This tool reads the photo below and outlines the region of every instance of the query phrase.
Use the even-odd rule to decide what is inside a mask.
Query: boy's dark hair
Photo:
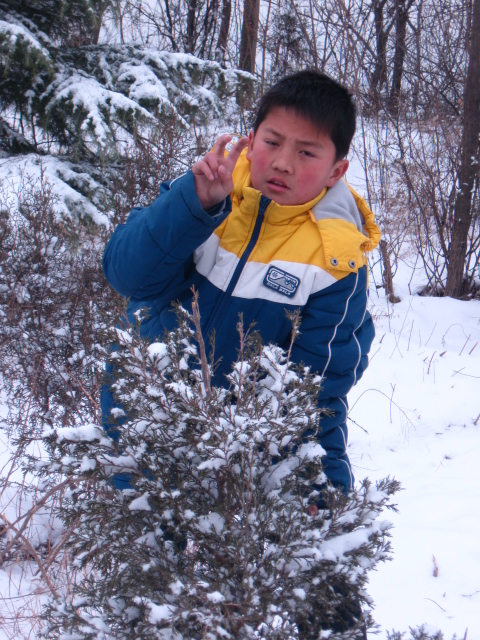
[[[309,119],[318,129],[330,137],[335,146],[336,152],[336,161],[343,158],[347,155],[351,141],[355,132],[356,109],[351,94],[347,89],[325,74],[311,70],[303,70],[292,75],[286,76],[264,93],[260,101],[254,125],[254,133],[273,107],[283,107],[289,109],[294,109],[295,113]]]

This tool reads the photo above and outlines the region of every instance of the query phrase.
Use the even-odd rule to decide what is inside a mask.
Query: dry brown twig
[[[23,535],[13,526],[9,523],[5,516],[0,516],[6,525],[8,529],[14,531],[15,537],[11,539],[15,541],[20,540],[31,556],[35,561],[45,583],[48,587],[55,599],[58,599],[58,594],[50,580],[41,560],[38,554],[28,539]],[[3,555],[4,559],[7,552],[11,549],[13,545],[12,541],[10,541],[7,545],[6,551],[4,551]]]
[[[212,392],[211,389],[211,382],[210,371],[206,355],[205,343],[202,335],[198,298],[198,291],[192,286],[193,297],[192,304],[192,314],[196,332],[196,339],[199,345],[202,378],[207,400],[210,398]]]
[[[18,539],[23,537],[23,533],[34,514],[41,508],[45,506],[49,498],[60,491],[61,491],[67,486],[71,486],[73,482],[72,478],[68,478],[51,489],[26,512],[20,516],[12,523],[7,522],[3,516],[0,516],[6,524],[7,530],[12,530],[15,534],[7,544],[0,557],[0,562],[3,562],[8,552],[16,543]],[[23,520],[23,523],[19,529],[16,528],[16,525]]]

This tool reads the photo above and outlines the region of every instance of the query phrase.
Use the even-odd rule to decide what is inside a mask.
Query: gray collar
[[[358,209],[354,198],[345,182],[341,180],[332,187],[328,189],[324,197],[312,208],[312,212],[317,220],[330,219],[340,219],[354,224],[360,232],[364,233],[363,226],[364,222],[363,217]]]

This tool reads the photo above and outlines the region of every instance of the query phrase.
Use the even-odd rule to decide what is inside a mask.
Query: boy
[[[187,174],[161,186],[160,196],[150,207],[133,209],[126,223],[117,227],[107,246],[103,264],[107,279],[119,293],[129,298],[129,318],[137,309],[148,307],[151,313],[141,326],[143,334],[155,340],[176,323],[170,302],[178,300],[191,311],[192,285],[199,291],[201,322],[207,348],[209,335],[215,330],[215,354],[222,357],[213,382],[222,385],[239,348],[235,327],[241,312],[246,327],[255,321],[265,343],[289,344],[291,325],[284,311],[301,308],[301,332],[292,349],[292,360],[305,363],[325,377],[318,403],[331,411],[321,422],[319,440],[325,450],[324,469],[332,484],[348,491],[354,482],[347,454],[347,392],[363,373],[375,329],[367,309],[367,270],[365,254],[378,244],[380,234],[366,203],[341,180],[350,164],[345,158],[355,130],[355,109],[348,91],[323,74],[305,70],[280,81],[262,97],[252,133],[236,142],[226,157],[224,152],[230,136],[220,136],[212,151],[195,164]],[[107,421],[113,398],[106,389],[102,395],[103,414]]]

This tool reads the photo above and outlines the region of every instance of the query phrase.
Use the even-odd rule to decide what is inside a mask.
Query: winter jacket
[[[299,206],[280,206],[250,186],[250,165],[243,151],[233,174],[234,190],[229,198],[208,212],[203,209],[197,197],[192,172],[161,186],[160,195],[150,207],[134,209],[125,223],[116,228],[106,248],[103,263],[105,275],[116,291],[129,299],[128,314],[131,319],[138,308],[150,308],[149,315],[140,328],[145,336],[155,340],[174,327],[176,319],[171,306],[172,301],[180,300],[185,308],[191,311],[192,285],[198,290],[202,329],[209,349],[208,336],[215,330],[215,358],[222,357],[213,382],[226,385],[225,373],[230,372],[239,344],[235,328],[241,312],[246,328],[253,322],[265,341],[288,347],[292,325],[284,312],[301,308],[301,333],[293,345],[292,359],[310,366],[325,378],[318,403],[331,411],[320,422],[319,440],[326,452],[324,463],[325,473],[334,485],[349,489],[354,481],[347,453],[347,393],[366,368],[374,331],[372,320],[367,310],[367,277],[366,254],[378,244],[380,233],[365,202],[342,180],[310,202]],[[106,388],[102,394],[102,409],[106,423],[113,399]]]

